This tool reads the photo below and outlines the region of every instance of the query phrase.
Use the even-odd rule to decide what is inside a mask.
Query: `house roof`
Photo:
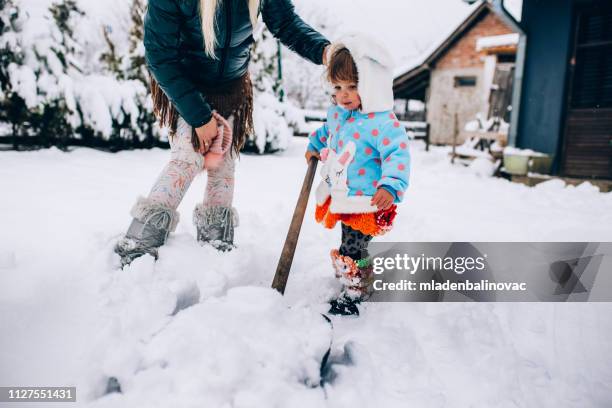
[[[422,55],[401,67],[395,72],[394,89],[399,88],[403,90],[410,86],[414,81],[421,82],[424,74],[428,74],[429,70],[435,63],[442,56],[483,16],[490,12],[494,12],[491,5],[486,1],[480,1],[475,7],[473,11],[459,24],[449,36],[445,37],[441,43],[437,43],[428,50]]]

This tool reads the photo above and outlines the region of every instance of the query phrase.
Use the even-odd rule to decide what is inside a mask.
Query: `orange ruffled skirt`
[[[373,236],[382,235],[391,229],[393,221],[396,215],[397,205],[392,205],[388,210],[381,210],[374,213],[348,214],[335,214],[330,211],[331,197],[322,205],[316,205],[315,218],[317,222],[323,224],[324,228],[333,229],[338,221],[364,234]]]

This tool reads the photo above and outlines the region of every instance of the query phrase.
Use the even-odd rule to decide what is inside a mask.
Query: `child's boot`
[[[230,251],[235,248],[234,241],[234,228],[238,226],[238,218],[237,211],[232,207],[209,207],[199,203],[194,210],[193,217],[193,221],[197,230],[197,240],[201,245],[210,244],[216,249],[223,252]]]
[[[117,243],[113,251],[121,257],[122,267],[128,265],[135,259],[146,254],[151,254],[155,259],[159,258],[157,249],[165,243],[169,233],[174,231],[179,219],[179,214],[175,210],[166,207],[150,200],[150,199],[140,197],[130,212],[133,218],[126,234]]]
[[[359,315],[359,310],[357,305],[368,298],[370,294],[369,291],[373,270],[368,258],[366,258],[356,261],[349,257],[341,255],[337,249],[333,249],[331,253],[332,264],[337,278],[339,278],[344,287],[339,297],[331,301],[329,313],[339,315]]]

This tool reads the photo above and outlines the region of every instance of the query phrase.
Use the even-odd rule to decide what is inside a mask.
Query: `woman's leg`
[[[228,251],[234,248],[233,238],[234,234],[234,229],[238,224],[237,211],[232,207],[235,182],[235,154],[230,150],[224,156],[220,165],[216,168],[208,170],[208,179],[203,202],[197,205],[194,211],[193,220],[197,230],[197,238],[200,243],[208,243],[217,249],[223,251]],[[233,116],[227,119],[233,127]]]
[[[174,210],[178,207],[192,182],[198,174],[202,171],[203,167],[204,159],[203,155],[195,151],[191,142],[192,132],[192,128],[180,118],[178,122],[176,135],[170,140],[171,148],[171,159],[159,175],[151,190],[147,199],[158,204]]]
[[[195,151],[191,143],[191,136],[192,128],[180,118],[178,122],[177,131],[170,141],[171,149],[171,158],[158,177],[147,198],[140,197],[132,209],[131,213],[133,220],[125,236],[116,245],[115,252],[121,256],[122,265],[129,264],[136,258],[147,253],[157,258],[157,249],[164,244],[170,232],[174,232],[180,216],[176,210],[196,175],[200,172],[203,166],[203,156]]]

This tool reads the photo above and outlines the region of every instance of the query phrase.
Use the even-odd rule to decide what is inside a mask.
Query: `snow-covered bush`
[[[249,149],[258,153],[272,152],[286,149],[294,132],[293,128],[289,126],[287,118],[287,111],[290,109],[289,104],[280,102],[274,95],[267,93],[257,93],[255,96],[254,115],[254,135],[248,142]]]
[[[166,139],[166,134],[160,132],[157,127],[149,92],[150,82],[145,63],[143,39],[144,39],[143,20],[146,7],[145,0],[132,0],[129,12],[130,27],[127,33],[119,32],[125,36],[114,40],[107,26],[103,32],[107,48],[100,58],[105,63],[107,72],[113,76],[116,82],[121,85],[121,98],[108,101],[115,103],[111,108],[111,116],[121,119],[113,121],[113,137],[135,141],[147,140],[151,144],[154,139]],[[126,44],[125,55],[118,48],[114,41]]]
[[[19,90],[23,83],[32,84],[32,72],[22,69],[23,65],[24,55],[20,37],[22,23],[20,10],[13,0],[0,0],[0,122],[9,123],[13,134],[23,134],[23,129],[20,125],[27,116],[27,102],[33,103],[35,92],[27,88],[24,97],[20,96]]]
[[[154,119],[148,95],[148,84],[144,69],[144,53],[142,47],[142,15],[145,6],[142,0],[132,0],[131,10],[124,10],[131,29],[119,30],[120,38],[112,38],[112,26],[100,24],[96,16],[89,16],[75,0],[25,2],[19,10],[11,0],[0,0],[0,12],[2,23],[0,34],[0,77],[2,88],[0,98],[3,114],[0,121],[12,123],[13,136],[19,137],[15,143],[64,146],[72,139],[80,139],[86,144],[93,144],[97,141],[110,141],[112,145],[127,145],[145,142],[150,144],[162,136],[154,126]],[[116,41],[130,46],[126,57],[124,47],[115,45]],[[35,137],[25,141],[26,136]],[[82,3],[88,7],[92,4]]]

